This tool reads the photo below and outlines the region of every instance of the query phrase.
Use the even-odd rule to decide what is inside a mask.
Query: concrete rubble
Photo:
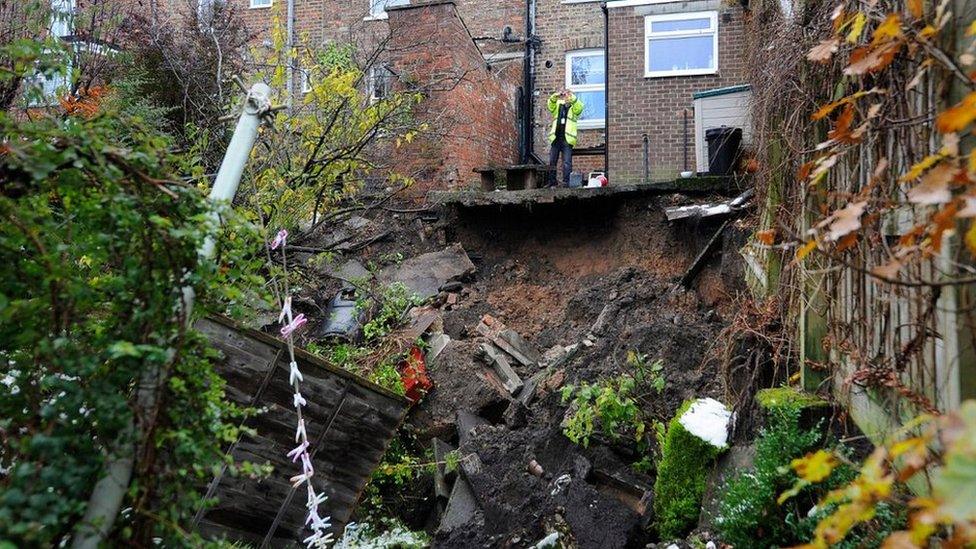
[[[561,393],[565,387],[597,382],[625,371],[629,352],[638,351],[665,364],[666,387],[644,405],[650,417],[669,419],[686,398],[720,396],[721,386],[706,353],[722,328],[721,306],[729,291],[718,276],[724,254],[699,258],[700,239],[723,240],[710,226],[696,233],[695,242],[683,242],[690,230],[669,225],[659,200],[670,187],[586,191],[600,200],[578,201],[583,192],[526,191],[518,205],[503,205],[517,197],[470,197],[462,192],[440,197],[460,210],[434,209],[415,215],[382,216],[361,228],[374,236],[376,226],[392,232],[388,238],[347,254],[324,272],[336,284],[321,291],[326,295],[350,281],[374,278],[376,287],[399,281],[428,303],[413,310],[394,338],[412,343],[420,339],[433,387],[413,409],[402,429],[431,451],[436,466],[421,490],[410,492],[412,500],[422,502],[397,517],[412,528],[427,530],[435,547],[462,548],[499,547],[643,547],[652,540],[653,472],[638,472],[631,466],[642,458],[632,439],[612,439],[597,431],[588,447],[571,443],[560,426],[568,410]],[[700,263],[694,283],[675,290],[675,283],[691,263]],[[696,181],[705,193],[728,181]],[[457,457],[457,469],[445,467]],[[467,201],[477,206],[463,211]]]

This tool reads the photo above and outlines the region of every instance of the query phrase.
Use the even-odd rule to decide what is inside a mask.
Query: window
[[[267,8],[272,6],[273,0],[250,0],[250,8]]]
[[[301,84],[302,93],[311,93],[312,89],[311,73],[307,70],[300,70]]]
[[[579,120],[579,126],[582,130],[603,127],[605,121],[606,103],[606,76],[604,50],[583,50],[566,53],[566,88],[570,90],[584,102],[584,110]]]
[[[370,3],[370,17],[382,19],[387,17],[386,10],[389,7],[409,4],[411,0],[368,0]]]
[[[717,11],[689,13],[647,16],[645,20],[645,77],[651,77],[714,74],[718,69]]]
[[[370,100],[374,102],[388,98],[391,92],[394,76],[393,72],[386,66],[374,66],[370,66],[368,80],[367,84]]]

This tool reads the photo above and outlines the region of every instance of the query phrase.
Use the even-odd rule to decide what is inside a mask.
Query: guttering
[[[605,88],[604,141],[604,169],[606,177],[610,178],[609,156],[610,144],[609,120],[610,122],[610,67],[609,44],[609,11],[607,2],[604,2],[600,5],[604,15],[604,39],[605,81]]]

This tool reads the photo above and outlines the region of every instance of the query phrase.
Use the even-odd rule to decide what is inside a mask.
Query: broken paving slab
[[[423,254],[406,260],[398,265],[391,265],[381,270],[378,276],[379,281],[387,285],[397,282],[401,282],[410,290],[421,298],[426,300],[436,296],[444,285],[474,273],[476,269],[461,244],[454,244],[440,251]]]
[[[521,379],[511,366],[504,354],[501,350],[489,343],[485,343],[480,346],[481,351],[487,360],[501,380],[504,387],[511,395],[515,395],[524,385]]]
[[[506,352],[523,365],[528,366],[536,365],[541,360],[541,354],[537,348],[516,332],[491,315],[486,314],[482,318],[476,329],[478,333],[492,341],[496,346]]]
[[[462,477],[458,477],[455,482],[441,521],[438,527],[438,532],[448,533],[457,528],[465,527],[476,518],[481,509],[475,496],[468,482]]]

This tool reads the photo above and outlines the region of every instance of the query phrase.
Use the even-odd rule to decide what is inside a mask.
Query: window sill
[[[381,14],[370,14],[364,17],[362,21],[376,21],[387,20],[390,16],[385,12]]]
[[[645,72],[644,77],[648,79],[653,78],[683,77],[688,76],[718,75],[718,69],[703,69],[701,70],[669,71],[665,71]]]
[[[580,121],[577,125],[578,130],[601,130],[605,129],[605,120],[596,120],[594,121],[590,121],[584,122]]]
[[[248,9],[256,10],[257,9],[269,9],[273,7],[272,3],[267,5],[260,5],[254,6],[256,5],[250,5]]]

